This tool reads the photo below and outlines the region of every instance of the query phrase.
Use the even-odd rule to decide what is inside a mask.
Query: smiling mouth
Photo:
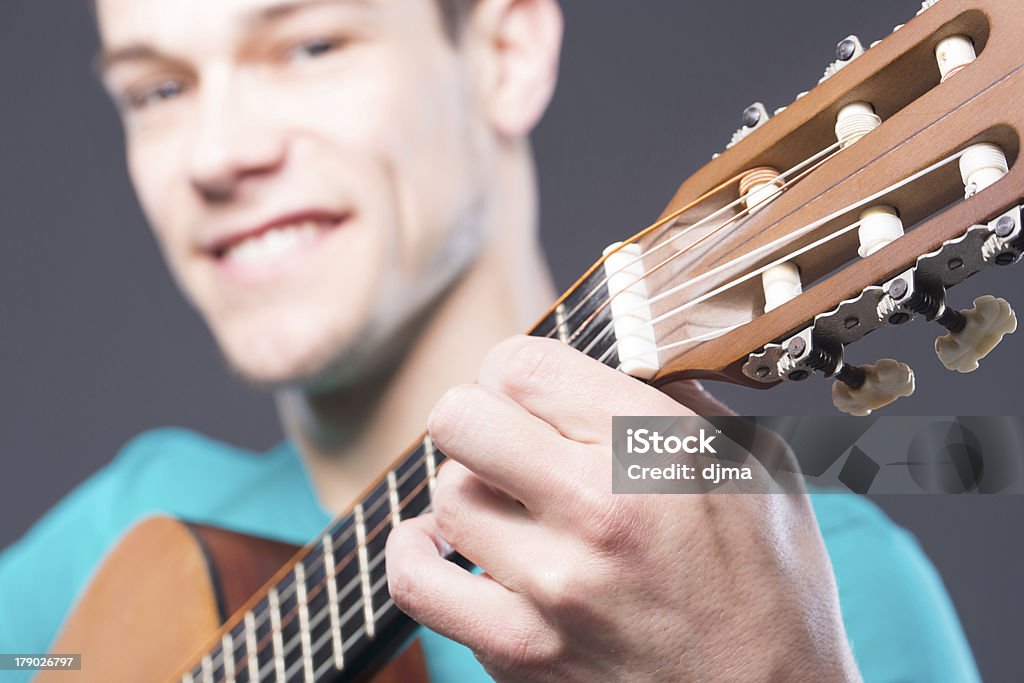
[[[252,231],[223,240],[209,249],[210,256],[223,265],[247,268],[261,268],[276,265],[289,256],[300,251],[318,241],[327,233],[335,230],[347,219],[347,215],[327,215],[318,213],[298,215],[282,219]]]

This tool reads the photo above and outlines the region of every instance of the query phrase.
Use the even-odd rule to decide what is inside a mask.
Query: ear
[[[477,87],[485,115],[495,130],[504,137],[519,138],[527,136],[539,121],[550,101],[556,84],[563,23],[562,13],[557,0],[481,0],[470,15],[464,38],[473,57]]]

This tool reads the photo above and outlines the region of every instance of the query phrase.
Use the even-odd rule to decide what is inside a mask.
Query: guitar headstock
[[[947,367],[967,372],[1015,323],[1011,309],[1002,300],[979,300],[976,309],[962,314],[947,297],[948,290],[985,267],[1015,264],[1024,249],[1020,205],[1024,196],[1024,171],[1017,162],[1024,123],[1024,6],[1017,0],[929,0],[916,17],[867,49],[853,36],[840,43],[835,61],[817,86],[771,117],[761,104],[744,111],[744,124],[725,152],[683,183],[655,225],[609,250],[598,266],[605,272],[617,354],[622,370],[658,384],[689,377],[718,379],[762,389],[819,374],[838,379],[833,395],[842,410],[862,414],[913,390],[913,376],[903,364],[854,365],[846,348],[881,326],[903,324],[918,316],[938,323],[935,330],[946,337],[936,348]]]

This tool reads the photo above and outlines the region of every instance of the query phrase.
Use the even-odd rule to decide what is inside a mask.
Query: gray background
[[[90,63],[97,46],[84,0],[3,0],[0,16],[0,419],[3,467],[0,477],[0,547],[12,541],[72,487],[105,462],[135,432],[161,425],[183,425],[234,443],[262,449],[281,437],[269,399],[240,388],[228,377],[201,323],[174,292],[127,183],[115,114],[93,78]],[[600,2],[573,0],[566,3],[567,29],[561,84],[553,106],[535,136],[542,188],[543,239],[560,286],[566,286],[611,242],[629,235],[657,215],[679,183],[725,145],[747,103],[762,99],[771,111],[816,82],[840,38],[854,32],[870,43],[917,11],[917,0],[792,0],[772,2]],[[918,535],[949,587],[986,680],[1018,680],[1022,608],[1020,526],[1024,497],[965,498],[909,496],[877,500],[891,515]],[[937,330],[920,323],[874,334],[853,348],[857,361],[893,356],[910,363],[918,373],[919,391],[895,409],[906,414],[1017,414],[1021,375],[1017,338],[1003,345],[971,376],[944,372],[930,349]],[[719,392],[741,414],[831,414],[828,382],[818,381],[765,393],[724,386]],[[964,303],[985,292],[1022,302],[1019,267],[981,275],[956,290],[954,300]]]

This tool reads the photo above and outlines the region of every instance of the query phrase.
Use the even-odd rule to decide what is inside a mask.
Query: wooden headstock
[[[679,189],[655,226],[631,240],[634,253],[644,253],[642,267],[658,353],[655,384],[690,377],[713,378],[765,389],[787,378],[776,366],[787,342],[804,330],[812,350],[839,354],[823,372],[829,375],[842,369],[842,347],[889,321],[850,320],[848,309],[870,316],[888,295],[882,285],[916,267],[922,255],[933,254],[911,279],[909,288],[942,299],[946,289],[995,259],[982,257],[983,243],[992,236],[995,220],[1017,207],[1024,196],[1024,169],[1017,162],[1024,123],[1024,5],[1018,0],[941,0],[856,58],[766,122],[687,180]],[[957,159],[950,157],[979,142],[994,143],[1004,152],[1010,171],[996,183],[966,200]],[[895,206],[907,234],[865,258],[859,257],[856,224],[863,209],[877,205]],[[805,292],[767,313],[761,277],[748,277],[757,268],[785,259],[798,265]],[[759,167],[796,171],[752,214],[741,210],[739,176]],[[871,103],[882,125],[843,149],[836,149],[836,115],[854,102]],[[935,47],[950,36],[966,36],[973,42],[978,58],[941,82]],[[938,263],[966,256],[968,263],[960,273],[943,274]],[[821,245],[790,257],[819,240]],[[752,361],[752,356],[764,359],[763,367]],[[1020,233],[1019,213],[1013,239]]]

